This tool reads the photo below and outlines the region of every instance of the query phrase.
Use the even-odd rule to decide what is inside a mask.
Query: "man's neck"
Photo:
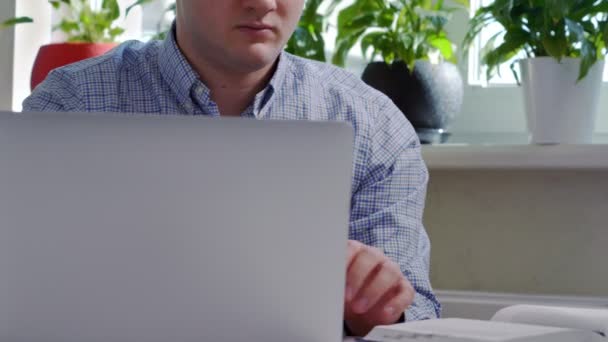
[[[192,67],[198,74],[202,82],[209,88],[211,95],[211,99],[216,103],[222,116],[240,116],[243,111],[252,104],[257,93],[264,89],[270,80],[275,70],[276,62],[264,68],[252,72],[248,72],[237,70],[230,70],[219,63],[207,60],[202,56],[198,56],[195,49],[190,45],[188,39],[180,40],[178,33],[177,38],[177,43],[180,49]]]
[[[246,74],[223,72],[217,69],[205,66],[200,67],[193,63],[193,66],[199,75],[202,82],[206,84],[211,93],[211,99],[217,104],[221,114],[225,116],[240,116],[245,109],[252,104],[257,93],[264,89],[268,83],[273,73],[274,69],[272,65],[262,70]]]

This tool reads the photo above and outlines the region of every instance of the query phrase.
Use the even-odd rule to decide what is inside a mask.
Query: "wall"
[[[554,171],[530,171],[432,170],[425,215],[425,224],[432,242],[432,259],[431,276],[434,287],[441,289],[538,294],[608,296],[608,274],[605,262],[608,258],[608,170]]]

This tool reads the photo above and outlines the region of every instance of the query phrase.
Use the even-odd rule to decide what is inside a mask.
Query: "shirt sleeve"
[[[386,255],[399,264],[402,272],[411,283],[416,291],[413,305],[405,313],[405,318],[409,321],[436,318],[440,316],[441,307],[433,292],[429,279],[430,257],[430,242],[422,222],[428,179],[428,172],[421,155],[421,147],[414,129],[398,108],[392,102],[388,102],[377,114],[367,142],[365,170],[358,188],[354,191],[351,204],[350,234],[349,238],[378,248],[384,251]]]
[[[44,81],[35,88],[31,95],[24,100],[23,105],[23,112],[56,112],[79,111],[83,108],[81,100],[79,96],[78,85],[76,81],[65,72],[60,69],[51,72]]]

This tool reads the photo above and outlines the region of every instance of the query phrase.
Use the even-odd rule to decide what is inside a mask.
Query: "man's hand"
[[[412,304],[415,292],[409,281],[405,278],[397,264],[391,260],[379,249],[365,245],[359,242],[350,240],[348,244],[348,251],[344,317],[346,325],[352,333],[358,336],[364,336],[375,326],[396,323],[407,308]]]

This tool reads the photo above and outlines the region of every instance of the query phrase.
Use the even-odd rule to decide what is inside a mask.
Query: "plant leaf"
[[[608,48],[608,20],[606,20],[603,24],[604,28],[603,32],[603,36],[604,48]]]
[[[510,70],[511,70],[513,75],[515,79],[517,84],[520,85],[521,85],[521,83],[519,75],[517,71],[516,67],[518,63],[518,61],[515,61],[510,64]]]
[[[348,52],[349,52],[358,40],[360,36],[364,33],[366,29],[361,29],[358,31],[354,32],[349,36],[340,38],[336,40],[336,48],[334,54],[332,58],[332,63],[338,66],[344,66]]]
[[[587,40],[582,43],[581,54],[582,59],[580,68],[579,77],[577,81],[580,81],[587,76],[588,73],[592,66],[596,63],[598,59],[597,52],[593,43]]]
[[[489,7],[484,7],[479,9],[469,23],[469,30],[466,34],[462,44],[463,46],[463,54],[466,55],[476,39],[485,27],[486,27],[494,21],[491,15]]]
[[[340,3],[343,1],[341,0],[331,0],[331,3],[328,5],[326,13],[323,14],[324,17],[329,17]]]
[[[512,10],[514,5],[513,0],[496,0],[490,7],[492,10],[492,16],[500,23],[505,27],[509,27],[513,21],[511,15]]]
[[[566,19],[565,22],[572,37],[578,42],[583,42],[585,39],[585,30],[581,24],[577,22],[573,21],[569,19]]]
[[[49,0],[49,2],[52,6],[55,9],[59,9],[62,2],[63,1],[53,0]]]
[[[545,0],[545,5],[547,12],[554,22],[558,22],[564,18],[569,14],[570,4],[575,0]]]
[[[361,39],[361,49],[363,57],[367,57],[368,51],[371,47],[382,45],[381,41],[386,40],[387,32],[377,31],[379,32],[371,32],[364,35]],[[371,56],[367,58],[370,62],[377,55],[376,48],[373,49]]]
[[[570,17],[576,20],[581,20],[587,16],[594,16],[597,14],[603,14],[608,13],[608,2],[604,1],[599,1],[597,5],[593,5],[598,1],[592,0],[586,0],[586,2],[581,5]]]
[[[566,55],[568,47],[568,42],[563,39],[551,37],[545,37],[542,42],[545,50],[550,56],[560,60]]]
[[[443,9],[444,1],[445,0],[438,0],[433,9],[437,11]]]
[[[325,28],[325,17],[319,13],[319,8],[324,0],[307,0],[297,28],[287,44],[286,51],[305,58],[321,61],[326,61],[325,50],[325,42],[322,34]]]
[[[489,52],[482,57],[482,61],[487,67],[487,79],[490,80],[494,74],[499,69],[500,65],[513,59],[523,48],[527,41],[527,32],[520,30],[514,30],[505,34],[504,42],[494,50]]]
[[[120,7],[117,0],[103,0],[102,3],[102,9],[104,9],[108,11],[109,19],[112,21],[118,19],[120,16]]]
[[[317,35],[301,26],[297,28],[289,42],[286,50],[291,53],[306,58],[325,62],[324,42],[321,35]]]
[[[125,29],[118,27],[117,27],[110,29],[109,32],[110,37],[113,39],[118,36],[124,33],[125,31]]]
[[[59,29],[68,35],[71,35],[72,30],[73,31],[78,31],[80,27],[78,22],[64,19],[55,27],[55,29]]]
[[[393,20],[386,20],[387,11],[396,11],[392,6],[388,6],[384,0],[355,0],[354,3],[341,10],[338,14],[338,20],[337,24],[338,34],[336,38],[336,49],[332,61],[335,65],[343,66],[348,53],[360,38],[369,28],[376,27],[387,26],[391,24]]]
[[[452,43],[449,39],[441,37],[438,37],[429,39],[429,44],[438,50],[445,60],[455,63],[456,61],[453,47]]]
[[[9,19],[0,24],[0,27],[8,27],[13,26],[17,24],[26,23],[32,23],[33,21],[33,19],[29,17],[19,17],[15,18]]]

